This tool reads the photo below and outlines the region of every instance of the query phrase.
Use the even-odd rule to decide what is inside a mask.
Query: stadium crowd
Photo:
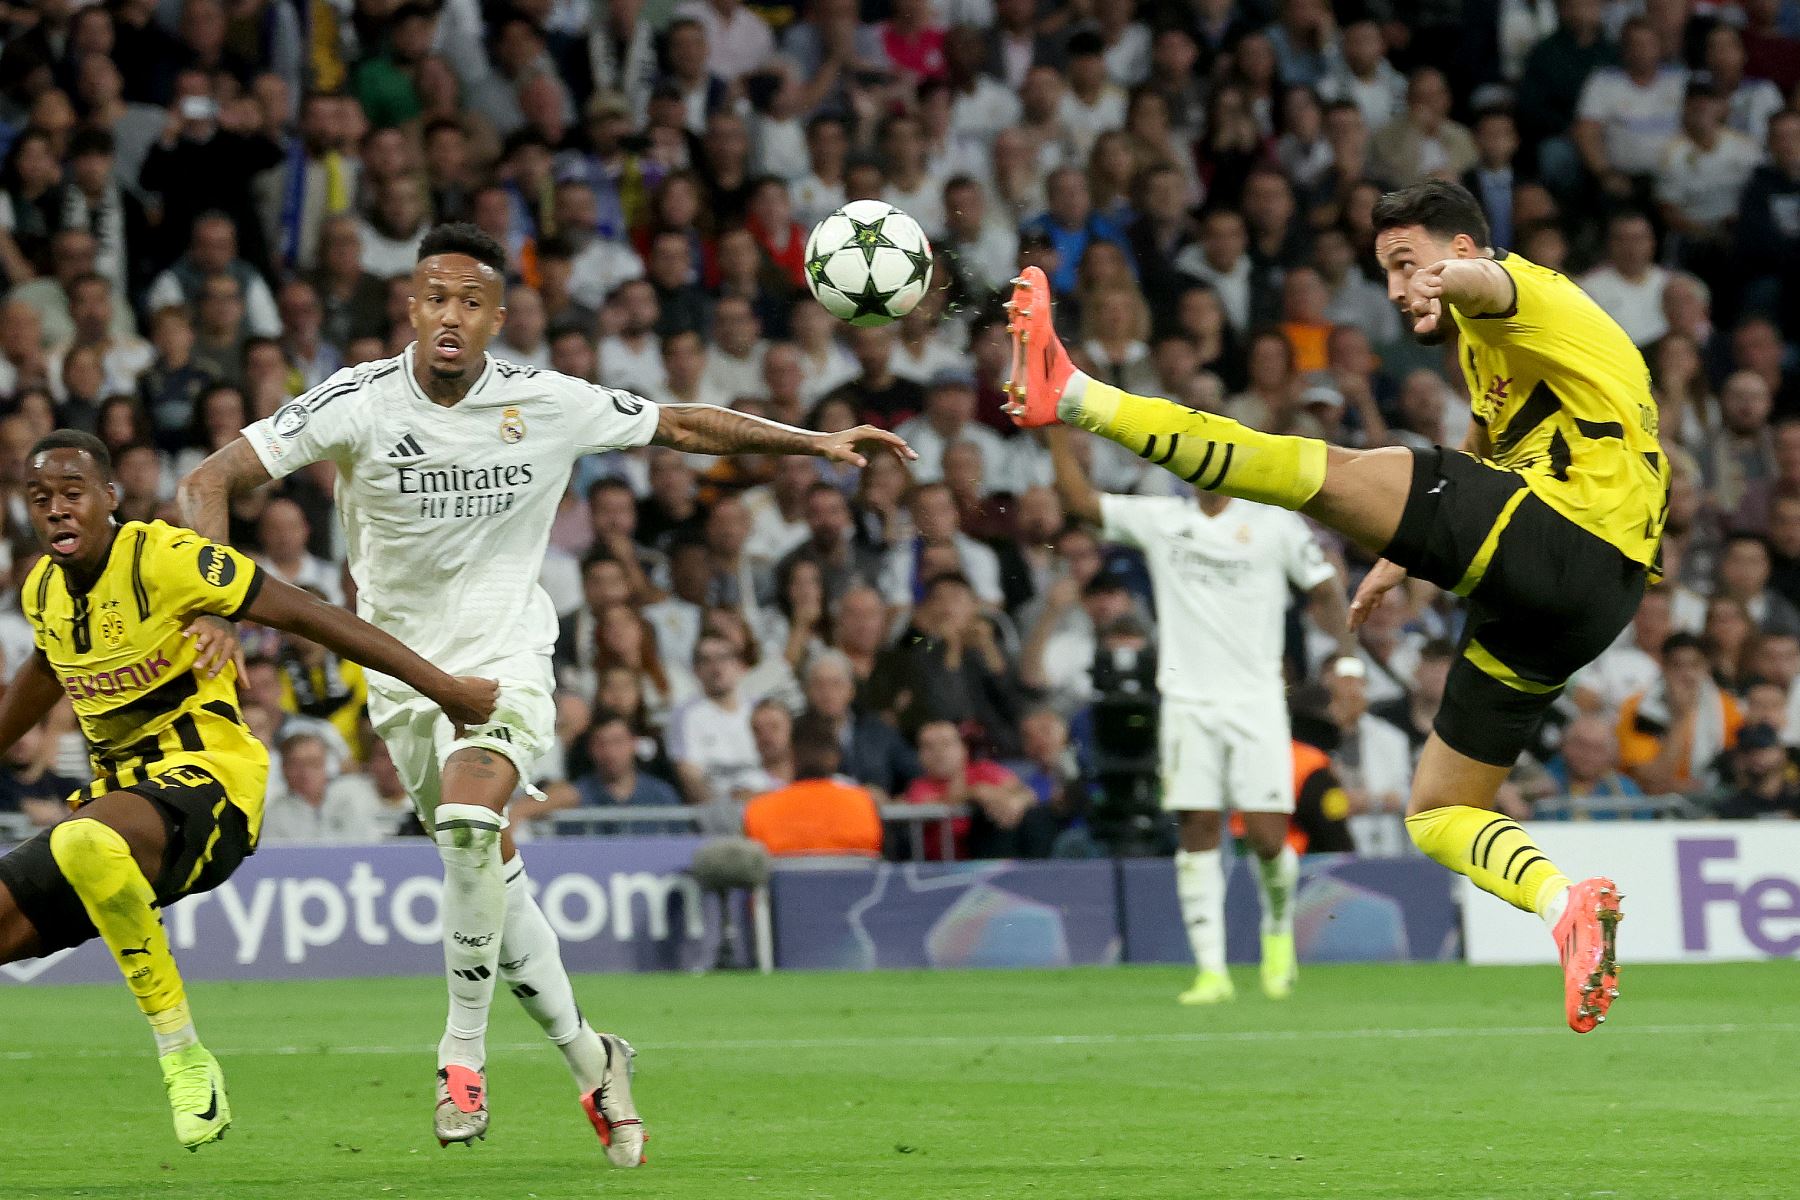
[[[998,294],[1021,263],[1042,265],[1058,290],[1057,324],[1093,376],[1257,424],[1361,446],[1459,444],[1471,415],[1454,352],[1407,339],[1371,257],[1370,207],[1382,190],[1431,175],[1463,181],[1487,207],[1496,243],[1575,276],[1645,350],[1674,476],[1659,583],[1623,639],[1577,679],[1503,797],[1511,811],[1638,817],[1677,792],[1722,815],[1800,817],[1800,3],[1790,0],[1071,0],[828,0],[747,7],[739,0],[40,0],[0,5],[0,475],[8,596],[0,649],[13,667],[33,651],[15,589],[38,554],[20,492],[26,449],[57,425],[95,431],[114,453],[124,519],[176,519],[174,485],[200,459],[339,368],[401,350],[414,247],[433,222],[468,219],[504,242],[513,264],[497,356],[674,402],[719,404],[829,431],[872,420],[907,436],[920,459],[838,471],[811,459],[703,459],[655,448],[584,459],[553,529],[543,581],[559,612],[559,747],[514,818],[526,830],[569,808],[698,805],[783,850],[881,851],[874,799],[957,805],[959,855],[1092,851],[1094,662],[1155,644],[1143,564],[1063,515],[1049,454],[998,411],[1009,352]],[[1296,736],[1329,754],[1332,779],[1314,803],[1368,852],[1402,849],[1398,814],[1459,634],[1452,598],[1418,585],[1374,613],[1351,660],[1295,606],[1288,653]],[[361,673],[317,647],[246,628],[245,714],[275,755],[265,840],[386,837],[411,820],[394,768],[363,718]],[[938,255],[934,289],[912,314],[885,329],[841,326],[806,296],[803,244],[813,222],[852,198],[884,199],[922,222]],[[231,534],[277,576],[353,604],[323,465],[236,506]],[[0,807],[49,823],[88,768],[67,708],[13,750],[0,775]],[[1185,485],[1103,440],[1080,439],[1087,470],[1102,490],[1176,495]],[[1320,533],[1352,586],[1368,562]]]

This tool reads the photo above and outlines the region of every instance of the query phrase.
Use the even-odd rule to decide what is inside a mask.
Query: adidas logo
[[[408,433],[385,455],[386,459],[397,460],[421,457],[426,453],[413,435]]]

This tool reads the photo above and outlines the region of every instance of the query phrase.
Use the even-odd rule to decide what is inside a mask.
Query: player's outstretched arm
[[[34,649],[28,656],[0,697],[0,754],[10,749],[24,733],[45,719],[64,694],[62,685],[42,655]]]
[[[718,455],[747,454],[811,455],[860,467],[868,465],[864,453],[885,450],[907,463],[918,455],[893,432],[866,425],[836,433],[810,431],[711,405],[660,405],[654,444],[686,452]]]
[[[177,501],[183,523],[208,540],[221,544],[229,544],[229,508],[231,499],[270,482],[272,477],[248,441],[241,436],[208,457],[183,479],[178,486]]]
[[[482,725],[491,718],[499,688],[493,680],[448,675],[394,638],[346,610],[264,573],[258,590],[241,614],[252,621],[315,641],[343,657],[399,679],[439,705],[455,726]]]
[[[1333,637],[1337,641],[1340,655],[1349,656],[1355,655],[1357,644],[1351,632],[1349,622],[1348,601],[1343,582],[1335,571],[1332,575],[1309,591],[1309,609],[1315,623],[1321,631]]]
[[[1428,334],[1436,330],[1443,318],[1443,305],[1450,304],[1467,316],[1497,316],[1515,308],[1517,296],[1514,280],[1499,263],[1489,258],[1448,259],[1416,269],[1407,281],[1406,306],[1414,321],[1414,333]]]
[[[1095,526],[1103,525],[1099,494],[1092,485],[1074,450],[1073,441],[1067,426],[1056,424],[1046,428],[1045,433],[1053,464],[1055,488],[1066,512]]]

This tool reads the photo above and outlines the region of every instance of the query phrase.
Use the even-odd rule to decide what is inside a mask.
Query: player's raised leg
[[[444,865],[443,940],[450,1009],[439,1049],[439,1100],[435,1125],[441,1145],[485,1138],[488,1122],[485,1080],[485,1038],[495,983],[505,905],[500,846],[505,806],[517,784],[518,772],[504,756],[482,746],[465,746],[452,752],[442,766],[442,801],[431,815],[432,832]]]
[[[1052,325],[1049,283],[1040,268],[1028,267],[1017,280],[1009,304],[1014,353],[1007,411],[1022,428],[1064,422],[1109,438],[1205,491],[1304,512],[1377,553],[1393,539],[1407,502],[1413,473],[1413,456],[1402,447],[1363,451],[1330,446],[1317,439],[1263,433],[1225,417],[1194,410],[1162,398],[1133,395],[1076,371]]]
[[[643,1163],[646,1135],[631,1096],[630,1079],[634,1051],[622,1037],[596,1032],[580,1011],[560,954],[558,939],[531,892],[525,865],[507,835],[503,844],[505,883],[505,917],[498,965],[501,980],[562,1053],[576,1083],[580,1103],[615,1166],[631,1168]]]
[[[50,854],[118,964],[129,988],[151,1027],[155,1039],[177,1137],[190,1151],[222,1137],[232,1121],[220,1065],[198,1041],[182,981],[158,914],[151,880],[161,873],[168,848],[168,825],[151,800],[131,793],[115,791],[84,806],[80,814],[55,826],[49,837]]]
[[[1481,582],[1483,566],[1467,561],[1448,570],[1419,544],[1436,521],[1481,523],[1482,532],[1469,543],[1491,557],[1524,492],[1516,474],[1475,466],[1475,460],[1434,450],[1429,456],[1398,448],[1361,451],[1332,447],[1314,439],[1268,434],[1158,398],[1135,396],[1076,372],[1050,322],[1049,285],[1041,270],[1028,267],[1016,282],[1010,307],[1014,354],[1008,413],[1023,427],[1070,423],[1114,440],[1207,491],[1301,511],[1353,540],[1370,553],[1387,555],[1466,596]],[[1579,889],[1580,903],[1564,903],[1568,883],[1517,824],[1490,811],[1508,769],[1561,682],[1520,678],[1500,660],[1465,667],[1448,691],[1479,700],[1460,716],[1466,725],[1481,722],[1480,702],[1493,700],[1515,720],[1512,743],[1489,762],[1460,752],[1435,737],[1415,776],[1414,817],[1408,831],[1426,854],[1516,906],[1546,917],[1563,953],[1569,1023],[1580,1033],[1595,1028],[1616,994],[1611,931],[1617,920],[1617,889],[1606,879],[1588,880]],[[1407,571],[1384,561],[1358,591],[1358,603],[1399,582]],[[1452,474],[1459,485],[1453,504],[1438,500]],[[1497,860],[1489,842],[1503,834],[1507,856]],[[1607,644],[1601,639],[1583,663]]]

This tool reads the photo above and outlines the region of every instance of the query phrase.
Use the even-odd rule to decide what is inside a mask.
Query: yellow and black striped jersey
[[[1461,335],[1461,360],[1475,415],[1486,426],[1495,463],[1521,473],[1531,491],[1564,516],[1613,545],[1632,560],[1650,567],[1654,563],[1666,511],[1670,467],[1658,443],[1658,409],[1651,393],[1647,364],[1628,336],[1581,288],[1562,274],[1501,250],[1495,260],[1514,282],[1515,303],[1505,312],[1475,316],[1451,309]]]
[[[246,556],[188,530],[157,522],[129,522],[116,531],[100,576],[85,591],[48,555],[35,564],[22,587],[21,601],[37,647],[67,693],[88,744],[96,781],[73,799],[91,798],[184,765],[200,766],[221,779],[231,800],[259,827],[268,754],[243,723],[235,683],[235,664],[209,679],[194,670],[195,644],[181,632],[193,618],[205,614],[233,617],[251,602],[262,583],[261,569]]]

